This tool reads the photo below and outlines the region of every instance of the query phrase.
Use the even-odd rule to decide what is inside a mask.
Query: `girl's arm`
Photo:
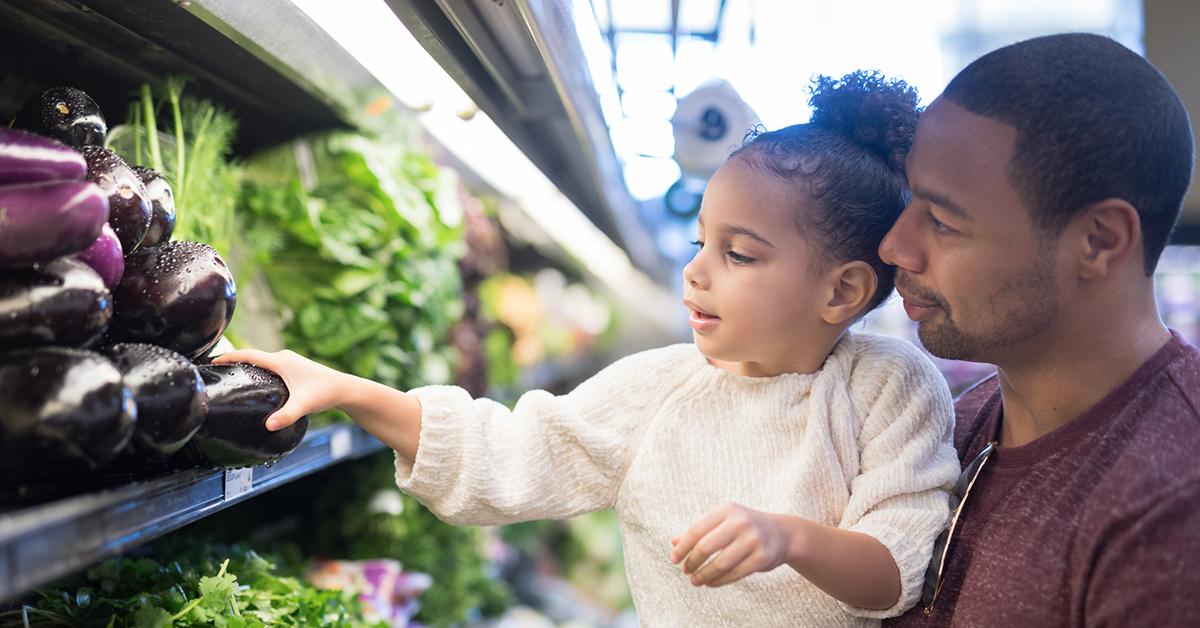
[[[887,609],[896,604],[901,592],[900,572],[888,549],[876,539],[866,534],[821,525],[797,516],[756,511],[736,504],[726,504],[708,513],[682,535],[673,540],[672,562],[680,564],[695,586],[722,586],[756,572],[768,571],[785,564],[833,597],[849,605],[870,609]]]
[[[289,351],[271,353],[255,350],[238,350],[221,355],[213,360],[214,364],[241,362],[248,363],[273,371],[283,379],[289,390],[289,397],[286,404],[268,418],[266,425],[269,430],[281,429],[310,413],[336,408],[345,412],[360,426],[408,460],[415,460],[421,426],[421,406],[416,397],[376,382],[337,371]]]

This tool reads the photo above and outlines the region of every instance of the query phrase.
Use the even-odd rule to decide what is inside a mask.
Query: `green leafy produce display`
[[[491,616],[499,614],[511,603],[504,585],[488,576],[486,563],[482,557],[480,531],[476,528],[451,526],[440,521],[415,499],[396,490],[394,458],[391,454],[382,454],[343,470],[339,469],[313,502],[312,530],[308,550],[315,555],[338,555],[354,560],[393,556],[403,562],[405,569],[430,574],[434,585],[421,595],[421,609],[416,618],[424,624],[440,626],[463,623],[477,614]]]
[[[464,252],[455,180],[423,154],[356,135],[337,133],[298,140],[253,157],[248,164],[242,207],[248,230],[273,229],[277,240],[254,249],[284,320],[284,342],[288,348],[339,369],[404,389],[427,383],[443,383],[450,379],[452,356],[446,334],[463,310],[456,262]]]
[[[104,561],[59,588],[39,589],[36,603],[0,614],[0,626],[77,626],[85,628],[157,628],[207,626],[226,628],[256,628],[270,626],[328,626],[346,628],[387,625],[364,621],[355,592],[316,589],[263,556],[245,547],[190,543],[180,540],[160,544],[155,553],[162,558],[118,558]]]

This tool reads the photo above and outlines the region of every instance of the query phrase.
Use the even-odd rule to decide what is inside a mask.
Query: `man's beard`
[[[1011,348],[1039,334],[1047,328],[1057,313],[1057,300],[1052,271],[1039,270],[1036,262],[1032,268],[1002,285],[975,308],[978,312],[989,313],[979,322],[977,331],[966,332],[957,324],[954,312],[944,299],[917,286],[901,271],[897,271],[896,284],[915,299],[937,306],[944,313],[939,319],[918,323],[918,336],[924,348],[933,355],[945,359],[995,363]]]

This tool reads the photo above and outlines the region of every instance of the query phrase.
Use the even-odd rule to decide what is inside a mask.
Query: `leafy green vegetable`
[[[227,628],[259,628],[267,626],[332,626],[342,628],[385,625],[365,621],[354,591],[321,591],[278,569],[275,564],[252,550],[237,546],[198,544],[185,539],[161,542],[154,551],[164,559],[120,558],[103,561],[72,582],[63,583],[62,588],[40,590],[35,604],[0,614],[0,627],[24,626],[27,617],[29,626],[81,626],[87,628],[165,628],[204,626]]]
[[[354,134],[336,133],[303,139],[262,153],[249,160],[242,202],[247,230],[272,230],[276,239],[256,245],[254,252],[282,314],[284,343],[291,349],[340,369],[402,389],[449,380],[452,353],[445,338],[462,309],[457,261],[464,252],[455,183],[450,172],[438,169],[425,154]]]

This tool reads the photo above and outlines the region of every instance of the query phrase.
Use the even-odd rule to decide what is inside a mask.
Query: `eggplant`
[[[69,87],[53,87],[26,102],[16,116],[12,126],[59,140],[75,148],[91,145],[98,146],[103,145],[107,131],[107,126],[98,104],[83,91]]]
[[[85,350],[57,347],[18,350],[0,354],[0,476],[19,478],[52,477],[74,471],[99,469],[113,459],[127,444],[134,432],[137,411],[132,394],[115,366],[101,355]]]
[[[93,269],[101,278],[105,286],[111,291],[118,285],[123,275],[125,265],[123,251],[119,240],[110,225],[105,223],[102,227],[99,235],[93,243],[87,248],[72,257],[83,262]]]
[[[115,314],[108,335],[111,342],[142,342],[159,345],[182,354],[192,360],[204,355],[219,339],[232,317],[236,303],[236,290],[232,274],[215,250],[207,244],[183,241],[170,241],[155,247],[141,249],[126,257],[124,278],[114,292]]]
[[[152,216],[149,228],[142,241],[141,246],[153,246],[170,240],[175,226],[176,216],[174,200],[172,188],[165,178],[155,170],[142,166],[134,166],[132,169],[146,187],[149,199],[152,206]]]
[[[27,267],[85,249],[96,239],[109,215],[108,200],[95,184],[83,181],[60,181],[12,185],[0,187],[0,268]]]
[[[36,268],[0,271],[0,351],[46,345],[87,346],[99,338],[113,317],[113,305],[110,293],[97,273],[80,261],[68,258],[62,258]]]
[[[97,146],[84,146],[80,150],[88,165],[87,179],[96,183],[108,198],[110,207],[109,221],[121,242],[127,256],[138,248],[150,226],[152,209],[145,186],[138,177],[117,154],[108,149]]]
[[[137,408],[138,419],[130,451],[147,458],[161,460],[181,449],[203,424],[207,410],[206,388],[197,368],[182,355],[158,346],[139,343],[120,343],[104,347],[100,352],[111,360],[121,373],[125,385],[131,389]]]
[[[188,445],[188,456],[201,465],[234,468],[270,463],[291,452],[300,444],[309,426],[307,416],[280,430],[272,432],[265,428],[266,419],[287,401],[289,392],[282,379],[276,373],[248,364],[236,363],[219,365],[203,365],[198,367],[206,387],[208,398],[208,412],[203,424]]]
[[[20,130],[0,128],[0,184],[25,183],[33,183],[46,181],[79,180],[83,179],[87,170],[86,162],[77,151],[55,140]]]

